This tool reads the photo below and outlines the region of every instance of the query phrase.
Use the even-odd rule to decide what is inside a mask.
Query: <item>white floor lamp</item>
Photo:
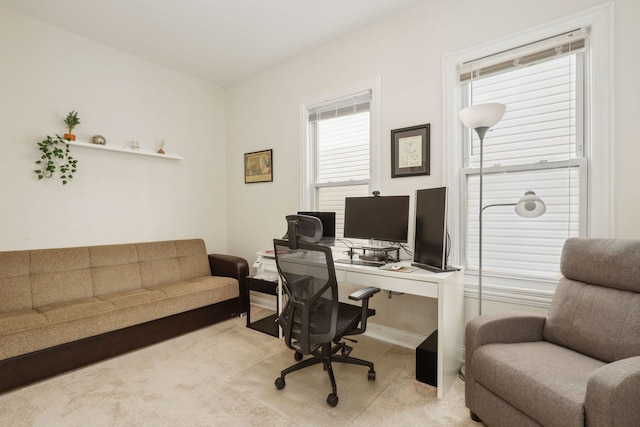
[[[460,111],[460,118],[463,124],[468,128],[475,130],[480,140],[479,179],[479,225],[478,280],[479,315],[482,315],[482,256],[483,212],[487,208],[495,206],[515,206],[515,212],[520,216],[528,218],[533,218],[541,215],[546,211],[546,207],[540,198],[536,196],[534,192],[529,190],[525,194],[517,203],[495,204],[483,206],[483,142],[487,131],[501,120],[506,110],[506,105],[498,103],[486,103],[467,107]]]
[[[483,142],[487,131],[501,120],[506,110],[506,105],[498,103],[487,103],[469,106],[460,111],[460,118],[463,124],[468,128],[475,130],[480,140],[479,179],[479,227],[478,278],[478,303],[479,315],[482,315],[482,241],[483,211],[489,207],[500,206],[515,206],[515,211],[519,216],[531,218],[542,215],[546,211],[546,207],[541,199],[537,197],[533,191],[527,191],[524,196],[516,203],[498,204],[494,204],[483,206]],[[459,374],[461,379],[465,381],[465,364],[460,367]]]

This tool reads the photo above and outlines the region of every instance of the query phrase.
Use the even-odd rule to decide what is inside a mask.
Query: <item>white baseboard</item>
[[[426,336],[389,327],[371,322],[367,322],[367,328],[365,335],[387,342],[407,348],[416,350],[414,349],[427,338]]]
[[[426,336],[370,322],[368,322],[365,335],[377,339],[407,348],[414,349],[426,339]],[[270,296],[261,297],[261,294],[250,295],[250,304],[276,311],[276,306],[275,298]]]

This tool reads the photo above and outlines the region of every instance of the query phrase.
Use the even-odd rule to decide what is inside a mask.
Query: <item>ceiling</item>
[[[0,0],[0,4],[45,22],[153,62],[222,86],[228,86],[292,58],[306,51],[366,27],[389,16],[395,15],[428,0],[322,0],[318,1],[300,0]]]

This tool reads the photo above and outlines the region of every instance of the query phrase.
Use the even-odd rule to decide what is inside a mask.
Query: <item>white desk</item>
[[[438,341],[437,392],[438,398],[442,398],[457,376],[460,365],[458,355],[463,343],[464,316],[463,311],[463,274],[458,272],[434,273],[419,269],[415,271],[407,273],[383,270],[373,267],[369,267],[336,263],[335,268],[338,283],[346,283],[362,286],[372,286],[391,291],[438,299]]]
[[[438,398],[442,398],[457,376],[460,365],[459,356],[463,343],[464,316],[463,311],[463,272],[434,273],[419,269],[410,273],[384,270],[372,267],[335,263],[336,276],[338,283],[349,284],[360,286],[371,286],[390,291],[437,299],[438,305],[438,339],[437,394]],[[265,272],[276,272],[273,254],[259,252],[259,258],[254,266],[260,264],[259,269]],[[403,265],[409,266],[410,262],[404,262]]]

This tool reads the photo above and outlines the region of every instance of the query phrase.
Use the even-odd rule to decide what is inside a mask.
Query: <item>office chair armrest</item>
[[[380,291],[380,288],[371,287],[367,287],[354,292],[348,296],[350,300],[358,301],[362,301],[362,313],[360,322],[360,326],[361,327],[357,328],[358,333],[363,333],[366,329],[367,322],[367,318],[372,315],[375,314],[375,310],[371,310],[368,308],[369,298]]]
[[[369,298],[380,291],[380,289],[379,288],[371,287],[367,287],[354,292],[349,295],[349,299],[352,300],[356,301],[360,301],[364,299]]]

